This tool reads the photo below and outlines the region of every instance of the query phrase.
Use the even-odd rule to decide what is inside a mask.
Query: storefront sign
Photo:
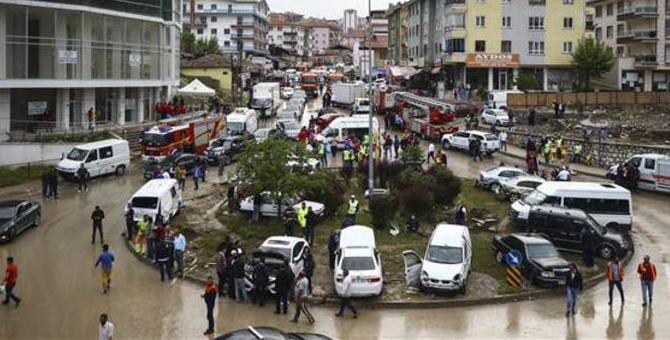
[[[519,67],[519,53],[482,53],[471,53],[467,54],[467,58],[466,63],[467,67],[480,68],[515,68]]]
[[[26,104],[28,104],[28,115],[40,115],[44,114],[44,113],[47,108],[47,101],[30,101]]]
[[[132,67],[140,67],[141,63],[141,56],[138,54],[130,54],[129,57],[129,66]]]
[[[59,50],[58,57],[58,63],[63,64],[76,64],[77,62],[77,51],[61,50]]]

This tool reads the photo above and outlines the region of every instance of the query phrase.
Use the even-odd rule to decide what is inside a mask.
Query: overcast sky
[[[368,0],[266,0],[272,12],[281,12],[290,11],[309,16],[319,18],[336,19],[340,19],[343,15],[344,10],[351,8],[357,10],[359,17],[366,17],[368,10]],[[400,0],[371,0],[373,10],[388,9],[389,3],[396,3]]]

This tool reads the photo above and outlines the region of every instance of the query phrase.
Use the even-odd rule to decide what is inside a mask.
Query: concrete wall
[[[55,164],[60,160],[63,153],[68,153],[76,144],[53,144],[31,143],[4,143],[0,145],[0,166],[23,165],[27,163],[36,163]]]

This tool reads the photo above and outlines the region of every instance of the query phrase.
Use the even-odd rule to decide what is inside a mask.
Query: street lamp
[[[369,10],[368,19],[369,17],[368,38],[368,86],[369,112],[369,146],[368,144],[369,162],[368,187],[369,197],[372,197],[373,193],[374,185],[374,151],[373,116],[374,108],[372,94],[372,83],[371,79],[372,71],[372,51],[371,47],[372,37],[372,28],[371,5],[371,0],[368,0]]]

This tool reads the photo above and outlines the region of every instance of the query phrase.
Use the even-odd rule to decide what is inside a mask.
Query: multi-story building
[[[342,20],[341,29],[342,34],[346,34],[355,29],[359,28],[359,20],[357,15],[357,11],[353,9],[348,9],[344,11]]]
[[[309,18],[301,21],[300,24],[306,29],[311,30],[312,41],[314,53],[319,54],[325,53],[327,49],[336,44],[339,40],[339,33],[338,26],[333,24],[332,22],[324,19],[319,19]]]
[[[446,0],[445,15],[445,52],[441,62],[453,70],[456,86],[467,84],[475,88],[480,87],[490,90],[509,89],[514,88],[514,82],[520,71],[528,72],[542,80],[542,90],[557,90],[569,88],[573,81],[570,72],[571,54],[585,33],[586,27],[586,0]]]
[[[254,55],[266,55],[268,51],[267,47],[268,19],[269,8],[265,0],[194,0],[195,8],[191,8],[191,2],[183,3],[184,21],[185,25],[190,28],[197,38],[208,39],[215,36],[224,52],[243,52]]]
[[[670,9],[670,1],[632,0],[625,1],[613,0],[589,0],[588,5],[594,9],[595,38],[611,46],[617,57],[614,67],[605,78],[593,85],[623,90],[658,91],[668,91],[670,87],[670,41]]]
[[[439,64],[440,53],[442,50],[442,40],[443,34],[442,30],[438,29],[441,25],[444,7],[443,2],[439,0],[410,0],[405,5],[408,9],[409,13],[408,18],[408,54],[410,63],[418,67],[431,66],[435,64]]]
[[[268,38],[269,44],[280,47],[283,49],[296,56],[303,57],[308,57],[312,55],[313,46],[311,29],[303,26],[299,23],[282,20],[273,16],[270,20]]]
[[[372,34],[388,34],[388,21],[385,10],[375,10],[371,12],[371,20],[368,24],[372,29]]]
[[[408,25],[408,20],[409,13],[408,6],[399,3],[397,4],[390,4],[387,12],[388,24],[388,59],[395,65],[402,65],[407,62],[408,57],[407,53]]]
[[[349,48],[353,48],[356,43],[361,44],[367,36],[365,29],[354,29],[356,30],[351,30],[347,33],[342,35],[340,39],[340,44]]]
[[[121,125],[150,119],[152,108],[157,101],[170,99],[179,85],[179,72],[181,24],[181,0],[155,2],[135,0],[77,1],[13,1],[1,0],[0,5],[0,140],[5,140],[13,131],[47,128],[67,130],[107,122]],[[89,122],[87,111],[97,112],[96,122]]]

